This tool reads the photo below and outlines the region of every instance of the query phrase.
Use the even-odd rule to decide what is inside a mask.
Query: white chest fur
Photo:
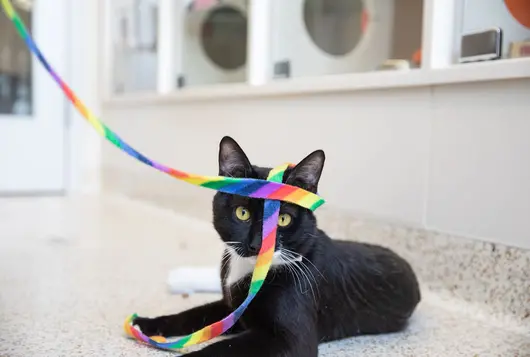
[[[231,251],[229,259],[230,259],[228,266],[228,276],[226,282],[229,287],[234,284],[243,278],[252,273],[257,258],[244,258],[236,256],[235,257]]]
[[[238,256],[236,252],[231,248],[229,246],[228,251],[230,256],[228,266],[228,276],[226,282],[228,286],[230,286],[236,283],[243,278],[249,275],[253,272],[256,262],[256,257],[251,257],[245,258]],[[297,259],[293,260],[288,260],[284,258],[283,259],[280,251],[276,251],[273,256],[273,260],[271,269],[286,264],[292,263],[296,261],[300,261],[303,259],[301,257]]]

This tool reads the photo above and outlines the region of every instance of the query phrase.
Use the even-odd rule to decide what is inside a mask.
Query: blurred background
[[[94,1],[84,5],[61,0],[51,9],[45,1],[16,0],[15,5],[52,64],[96,113],[120,134],[154,158],[184,169],[201,173],[216,173],[216,146],[222,135],[233,135],[257,162],[271,165],[288,160],[294,161],[320,146],[328,152],[328,172],[323,183],[329,201],[349,210],[469,235],[527,246],[530,228],[522,207],[528,208],[530,194],[526,153],[528,148],[527,131],[530,22],[528,2],[515,0],[467,1],[383,0],[130,0]],[[0,17],[0,192],[8,195],[59,192],[135,191],[135,176],[141,181],[166,179],[104,144],[80,119],[48,76],[32,58],[6,17]],[[203,194],[182,185],[173,185],[174,195]],[[498,210],[493,201],[498,198],[515,211]],[[270,139],[279,145],[269,146]]]
[[[238,141],[254,164],[273,166],[286,161],[296,162],[315,149],[325,149],[327,160],[319,191],[328,203],[319,211],[320,223],[334,235],[388,245],[410,259],[427,289],[515,321],[511,327],[529,326],[530,296],[530,0],[19,0],[12,2],[54,68],[97,115],[130,144],[151,158],[181,170],[208,175],[216,175],[218,142],[226,134]],[[115,270],[114,283],[126,280],[142,286],[141,276],[117,269],[116,257],[128,252],[147,255],[163,289],[152,292],[153,302],[163,294],[164,275],[183,260],[191,264],[212,264],[220,249],[210,228],[212,192],[182,184],[132,160],[101,139],[76,113],[50,78],[29,53],[8,19],[0,15],[0,252],[1,286],[8,286],[1,301],[14,303],[29,290],[8,284],[16,270],[21,278],[38,281],[49,260],[29,266],[22,261],[50,249],[48,258],[58,263],[72,252],[54,250],[56,242],[99,242],[75,248],[83,268],[74,264],[69,271],[91,281]],[[463,307],[453,322],[484,335],[478,346],[458,339],[466,334],[454,330],[451,352],[470,345],[473,353],[490,351],[489,330],[475,329],[458,317]],[[511,340],[512,350],[502,350],[499,355],[515,355],[528,346],[528,329],[518,341]],[[182,258],[193,245],[177,232],[194,232],[201,253]],[[109,284],[98,286],[124,304],[120,307],[137,308]],[[145,247],[157,242],[172,248],[174,256]],[[7,308],[0,311],[11,325],[24,330]],[[167,223],[159,212],[194,220]],[[150,221],[160,223],[156,237],[149,233]],[[130,235],[133,245],[115,238]],[[146,251],[131,248],[140,241]]]

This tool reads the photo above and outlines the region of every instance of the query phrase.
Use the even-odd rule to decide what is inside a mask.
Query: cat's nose
[[[249,251],[252,253],[258,253],[261,247],[261,239],[257,240],[258,239],[254,239],[249,245]]]

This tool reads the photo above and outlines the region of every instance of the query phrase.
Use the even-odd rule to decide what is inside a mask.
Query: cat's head
[[[243,257],[252,257],[257,255],[261,246],[264,200],[238,196],[218,192],[215,196],[213,202],[213,217],[214,227],[231,252]],[[315,215],[309,210],[296,205],[282,202],[279,216],[276,247],[276,256],[282,251],[284,256],[289,256],[288,251],[303,255],[310,249],[317,230]],[[253,166],[239,145],[231,137],[225,137],[220,141],[219,158],[219,175],[231,177],[246,178],[266,179],[271,168],[265,168]],[[294,167],[286,170],[284,175],[283,182],[316,193],[326,156],[322,150],[317,150],[309,155]]]

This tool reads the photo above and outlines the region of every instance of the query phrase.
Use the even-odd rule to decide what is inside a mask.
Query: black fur
[[[291,225],[278,230],[277,251],[287,249],[303,259],[288,265],[275,266],[269,274],[263,287],[240,320],[229,333],[234,334],[231,338],[213,344],[200,351],[189,354],[194,357],[316,357],[319,343],[360,335],[396,332],[404,328],[420,299],[418,282],[409,264],[389,249],[374,245],[334,240],[318,229],[315,217],[312,212],[294,205],[282,203],[281,213],[288,213],[293,217]],[[155,318],[138,318],[135,322],[147,335],[180,336],[191,333],[226,316],[245,299],[250,282],[250,274],[229,287],[226,282],[232,257],[228,253],[222,260],[223,299],[219,301],[174,315]],[[263,201],[218,193],[213,200],[213,225],[224,242],[242,257],[253,257],[259,251],[261,236]],[[243,151],[233,139],[226,137],[221,141],[219,157],[220,174],[225,176],[248,177],[266,179],[269,169],[252,166]],[[284,178],[285,182],[316,192],[325,159],[323,151],[315,151],[294,168],[286,171]],[[251,219],[245,222],[238,220],[234,213],[237,206],[245,206],[251,213]]]

